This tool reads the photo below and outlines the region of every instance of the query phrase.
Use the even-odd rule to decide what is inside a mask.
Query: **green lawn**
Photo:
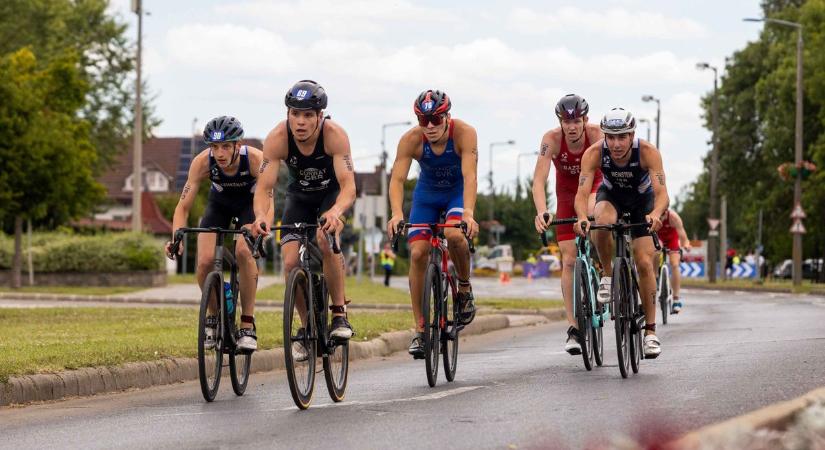
[[[53,372],[84,367],[117,365],[129,362],[153,360],[169,357],[196,357],[197,309],[168,308],[85,308],[48,308],[0,309],[0,382],[13,375]],[[409,311],[373,313],[360,312],[350,315],[351,322],[357,333],[354,339],[365,340],[373,338],[384,332],[411,328],[413,324]],[[260,311],[256,314],[259,336],[259,348],[266,349],[282,345],[282,317],[280,313]]]
[[[16,290],[6,287],[0,287],[0,292],[44,293],[74,295],[112,295],[136,292],[146,289],[145,287],[137,286],[26,286]]]
[[[703,287],[725,289],[772,289],[785,290],[789,292],[804,293],[808,293],[812,291],[821,291],[825,292],[825,285],[821,284],[815,284],[808,280],[803,280],[800,288],[794,288],[791,280],[765,280],[761,282],[750,279],[734,279],[724,280],[718,279],[717,283],[713,284],[704,279],[691,279],[682,277],[682,285],[688,287]]]

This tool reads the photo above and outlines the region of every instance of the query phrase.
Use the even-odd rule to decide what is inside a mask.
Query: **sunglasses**
[[[438,126],[442,124],[445,119],[445,115],[418,115],[417,117],[419,125],[422,127],[427,127],[428,123],[430,123],[434,126]]]

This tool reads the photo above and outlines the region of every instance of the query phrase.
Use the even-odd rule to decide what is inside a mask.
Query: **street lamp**
[[[662,151],[659,147],[660,135],[660,99],[657,98],[651,95],[645,95],[642,97],[642,101],[645,102],[655,101],[657,104],[657,113],[655,121],[656,121],[656,148]]]
[[[137,54],[136,57],[136,74],[134,118],[133,145],[132,219],[132,231],[139,233],[142,229],[141,197],[142,189],[142,114],[141,89],[142,43],[142,0],[132,0],[132,11],[137,14],[138,20]]]
[[[650,142],[651,129],[650,120],[645,118],[640,118],[638,121],[647,125],[647,141]]]
[[[534,156],[538,155],[538,151],[532,151],[530,152],[523,152],[518,154],[517,157],[517,188],[516,192],[519,193],[520,185],[521,187],[520,180],[520,159],[525,156]]]
[[[700,62],[695,65],[698,70],[712,70],[714,74],[714,87],[712,103],[712,112],[713,146],[711,155],[710,208],[709,221],[710,229],[708,235],[709,244],[708,253],[708,276],[709,282],[716,283],[717,266],[720,256],[720,251],[719,232],[714,227],[718,225],[719,213],[718,182],[719,164],[718,125],[718,68],[706,62]],[[723,242],[721,246],[726,247],[726,242]]]
[[[401,126],[409,126],[413,123],[410,121],[400,121],[398,122],[394,122],[382,124],[381,151],[380,167],[381,177],[381,195],[383,208],[385,212],[383,225],[386,225],[387,218],[386,209],[388,201],[387,198],[387,179],[386,170],[388,155],[385,144],[386,129],[390,127]]]
[[[772,23],[797,29],[796,100],[795,135],[795,167],[800,167],[802,161],[803,131],[803,87],[802,83],[803,77],[803,26],[799,23],[779,19],[765,18],[745,18],[744,21],[751,22],[759,22]],[[793,283],[795,287],[801,285],[802,275],[802,232],[801,217],[794,217],[792,256],[793,260]],[[794,216],[797,211],[801,212],[801,176],[797,174],[794,184]]]
[[[502,141],[494,142],[490,143],[489,148],[490,149],[489,156],[489,162],[490,164],[488,176],[490,189],[491,199],[489,217],[490,221],[494,220],[494,210],[495,190],[493,176],[493,147],[495,146],[512,145],[516,144],[514,140],[509,140],[507,141]]]

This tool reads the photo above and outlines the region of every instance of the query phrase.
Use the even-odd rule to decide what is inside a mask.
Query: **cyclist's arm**
[[[185,227],[190,211],[198,192],[201,182],[205,177],[208,172],[208,150],[204,150],[193,159],[190,165],[187,181],[182,191],[180,198],[173,215],[172,228],[173,232],[180,228]]]
[[[283,122],[270,131],[263,144],[262,159],[258,172],[254,197],[253,204],[256,222],[267,222],[273,219],[268,215],[274,201],[274,190],[277,185],[278,174],[280,167],[280,162],[286,158],[288,151],[287,144],[286,127]]]
[[[413,158],[415,146],[415,142],[421,143],[420,133],[414,133],[415,128],[404,134],[399,142],[395,159],[392,168],[389,186],[389,196],[391,212],[391,218],[403,218],[404,183],[410,170]]]
[[[666,179],[662,161],[661,155],[655,146],[645,141],[641,141],[640,160],[642,168],[648,170],[654,193],[654,206],[650,216],[658,219],[668,207],[669,203],[669,198],[666,185]]]
[[[250,170],[252,174],[256,179],[256,190],[257,188],[257,179],[258,179],[263,158],[262,150],[252,147],[247,146],[250,157]],[[273,223],[274,209],[274,187],[272,190],[272,197],[269,205],[269,209],[266,214],[269,219],[268,226],[271,227]]]
[[[581,171],[579,177],[579,181],[574,206],[579,222],[587,220],[588,206],[588,200],[592,190],[595,174],[599,167],[600,159],[600,151],[602,144],[601,140],[592,145],[587,149],[582,157],[581,164]]]
[[[477,132],[473,127],[463,122],[454,122],[463,124],[457,137],[457,141],[458,147],[461,153],[461,166],[463,181],[463,213],[465,217],[473,217],[477,198],[477,177],[478,151]]]
[[[691,246],[685,229],[684,224],[681,218],[676,212],[671,210],[669,214],[670,214],[670,221],[672,225],[677,231],[681,247],[689,249]]]
[[[552,159],[559,153],[559,136],[561,132],[560,127],[545,133],[542,139],[538,156],[534,172],[532,191],[533,199],[537,214],[541,214],[547,211],[547,198],[548,194],[547,187],[547,180],[549,176],[552,164]]]
[[[340,186],[340,190],[335,203],[330,209],[337,217],[341,217],[354,203],[356,195],[356,191],[354,169],[349,139],[345,131],[338,125],[326,120],[324,123],[324,140],[326,152],[332,156],[335,175]]]

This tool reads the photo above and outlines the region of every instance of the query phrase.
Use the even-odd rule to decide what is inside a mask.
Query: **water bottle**
[[[229,282],[224,282],[225,299],[226,303],[226,309],[228,314],[232,314],[234,311],[234,302],[232,297],[232,293],[231,286]]]

